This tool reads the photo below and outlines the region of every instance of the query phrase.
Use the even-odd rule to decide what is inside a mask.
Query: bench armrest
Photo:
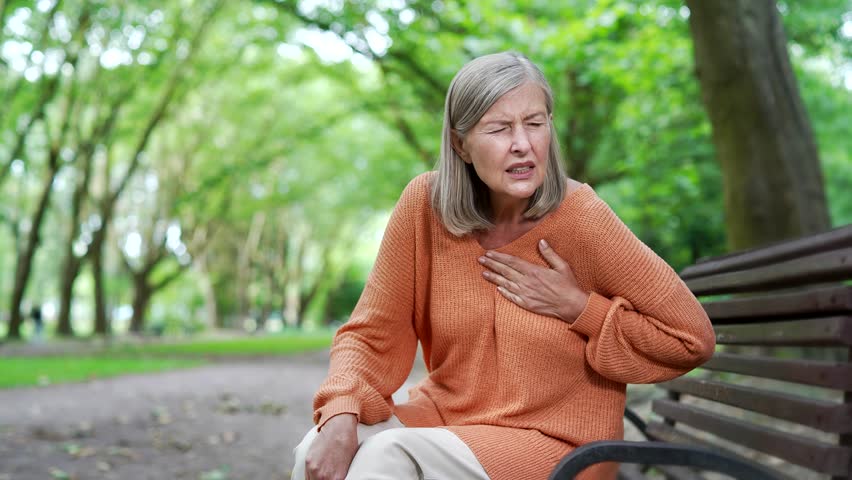
[[[624,413],[624,417],[638,429],[645,438],[647,440],[655,440],[652,438],[650,438],[647,432],[647,425],[642,418],[629,407],[625,407]]]
[[[702,447],[661,442],[601,441],[597,441],[579,447],[563,458],[551,474],[548,480],[571,480],[584,469],[597,463],[606,462],[634,463],[648,465],[668,465],[687,466],[726,474],[738,479],[761,480],[778,480],[782,477],[760,464],[715,450]]]

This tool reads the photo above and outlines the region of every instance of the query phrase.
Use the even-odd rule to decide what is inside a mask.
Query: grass
[[[5,388],[73,382],[136,373],[164,371],[201,365],[204,361],[191,359],[128,358],[101,356],[61,357],[16,357],[0,359],[0,388]]]
[[[88,351],[71,354],[54,354],[47,356],[17,356],[0,358],[0,388],[8,388],[82,381],[136,373],[157,372],[201,365],[214,357],[237,356],[241,357],[286,355],[326,348],[330,346],[333,334],[330,330],[312,333],[302,333],[255,337],[241,337],[222,339],[204,339],[181,341],[166,340],[147,343],[119,343],[107,347],[95,346]]]
[[[326,348],[330,346],[333,334],[330,330],[320,332],[254,337],[243,337],[227,339],[208,339],[174,342],[164,342],[141,344],[125,344],[111,347],[106,351],[114,353],[191,356],[265,356],[284,355]]]

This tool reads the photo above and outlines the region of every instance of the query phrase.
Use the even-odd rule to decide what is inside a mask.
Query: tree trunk
[[[20,330],[23,320],[21,313],[21,306],[26,290],[31,272],[34,256],[40,242],[40,228],[47,209],[52,191],[53,182],[59,169],[57,162],[51,161],[49,171],[41,192],[32,220],[26,243],[23,250],[17,259],[11,304],[11,312],[7,337],[14,339],[20,338]]]
[[[84,168],[84,177],[75,190],[72,200],[72,210],[62,264],[60,283],[60,297],[57,327],[56,333],[61,336],[69,337],[74,335],[71,319],[70,312],[73,295],[73,287],[82,265],[83,260],[74,254],[74,243],[80,231],[81,214],[83,198],[88,190],[91,166],[91,152],[87,152],[86,162]]]
[[[94,135],[78,150],[78,158],[83,157],[82,171],[84,175],[76,185],[71,200],[71,212],[63,258],[62,275],[60,279],[60,301],[57,328],[57,334],[61,336],[73,336],[70,311],[73,295],[73,286],[82,266],[84,259],[76,256],[74,252],[74,243],[80,233],[83,204],[85,200],[89,195],[89,186],[91,182],[93,163],[93,156],[96,142],[103,141],[111,134],[121,107],[128,96],[124,95],[119,97],[109,105],[109,113],[104,120],[95,130]]]
[[[294,281],[287,284],[284,291],[285,298],[284,309],[284,321],[286,325],[300,327],[303,319],[301,317],[301,308],[298,282]]]
[[[729,249],[738,250],[826,230],[830,223],[817,149],[808,117],[799,93],[786,48],[786,37],[774,0],[687,0],[698,77],[713,130],[713,138],[723,175],[725,206]]]
[[[218,299],[209,272],[202,275],[201,285],[202,293],[204,297],[205,324],[209,327],[214,328],[223,328],[223,322],[219,310]]]
[[[106,336],[111,333],[111,327],[107,311],[105,289],[104,285],[103,258],[103,235],[93,241],[90,247],[91,262],[91,266],[94,283],[94,304],[95,316],[94,333],[98,335]],[[101,228],[106,229],[108,224],[104,223]]]
[[[60,283],[60,297],[56,332],[58,336],[69,337],[74,335],[70,314],[74,284],[82,265],[82,259],[77,257],[74,252],[74,243],[79,233],[83,198],[88,190],[92,159],[91,151],[86,153],[84,168],[84,177],[76,187],[72,197],[72,209],[62,264]]]
[[[238,259],[236,290],[237,304],[238,313],[241,320],[251,315],[251,301],[249,297],[249,286],[252,281],[252,260],[257,252],[266,223],[266,214],[263,212],[258,212],[253,215],[247,237]]]
[[[153,290],[146,280],[147,276],[141,276],[139,277],[134,277],[134,294],[132,304],[133,312],[130,325],[130,332],[138,334],[144,332],[145,322],[145,318],[152,294]]]
[[[208,253],[205,251],[197,257],[195,262],[200,278],[200,287],[204,298],[205,324],[208,328],[219,328],[223,325],[220,317],[218,301],[214,284],[208,264]]]
[[[73,253],[73,244],[66,249],[60,280],[60,297],[56,332],[57,336],[70,337],[74,335],[70,312],[73,295],[74,282],[79,274],[81,262]]]

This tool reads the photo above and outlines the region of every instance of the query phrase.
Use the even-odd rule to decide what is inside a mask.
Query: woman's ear
[[[451,129],[451,138],[452,148],[461,159],[466,163],[470,163],[469,157],[464,149],[464,142],[462,138],[455,129]]]

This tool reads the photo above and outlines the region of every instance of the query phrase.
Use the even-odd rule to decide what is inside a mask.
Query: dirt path
[[[196,368],[162,373],[135,375],[81,383],[0,391],[0,480],[95,480],[110,479],[133,480],[288,480],[292,462],[292,450],[311,426],[311,397],[327,373],[328,351],[283,358],[223,361]],[[631,404],[647,418],[650,387],[632,386]],[[398,402],[404,401],[404,392],[426,373],[419,357],[411,376],[395,397]],[[627,438],[636,434],[628,427]]]
[[[292,450],[311,425],[311,398],[327,372],[327,351],[280,359],[221,362],[201,367],[164,373],[136,375],[77,384],[0,391],[0,480],[88,479],[125,479],[136,480],[191,479],[195,480],[286,479],[292,466]],[[421,373],[415,369],[412,379]]]

